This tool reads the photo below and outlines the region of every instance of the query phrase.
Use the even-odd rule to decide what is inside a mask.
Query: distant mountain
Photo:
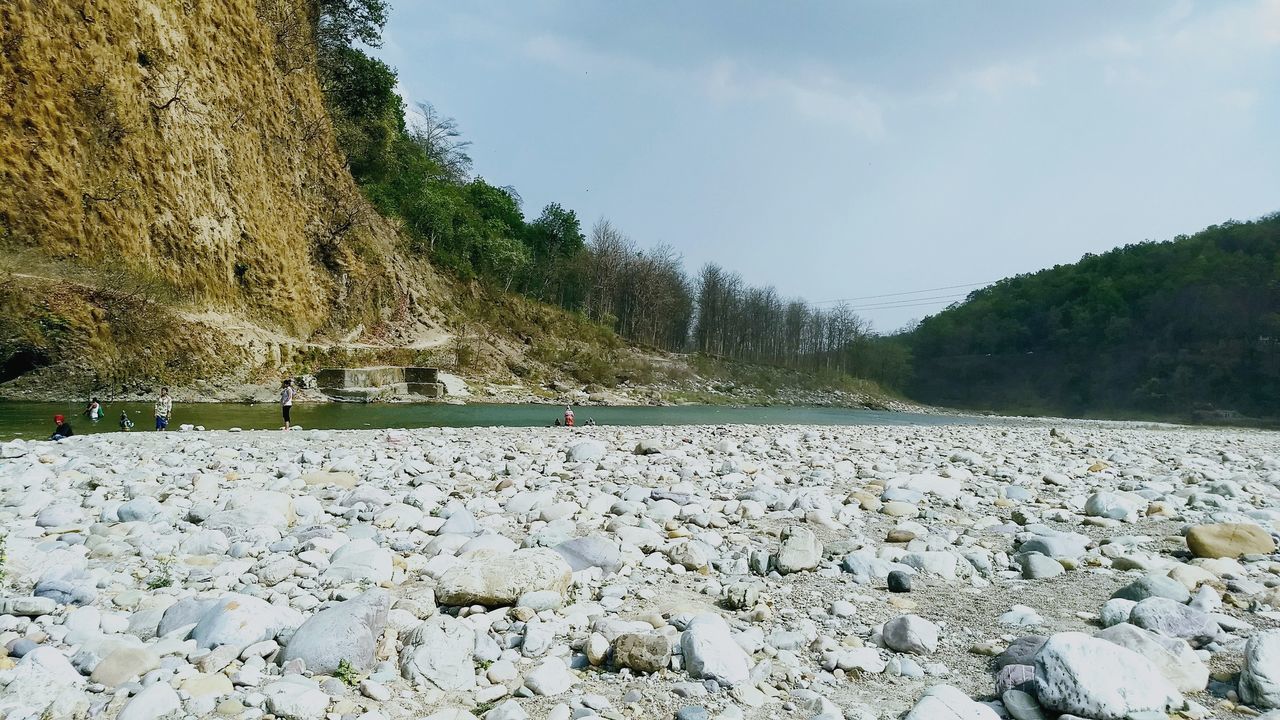
[[[979,409],[1096,415],[1127,414],[1208,419],[1280,417],[1280,212],[1251,222],[1230,221],[1168,242],[1143,242],[1030,274],[1008,278],[970,295],[965,301],[927,319],[901,339],[913,352],[913,370],[904,390],[917,401]]]

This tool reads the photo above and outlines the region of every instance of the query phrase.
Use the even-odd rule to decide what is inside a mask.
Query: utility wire
[[[917,298],[913,298],[860,305],[847,306],[852,310],[869,309],[917,304],[935,304],[930,301],[949,301],[961,298],[966,297],[968,293],[954,293],[948,294]]]
[[[954,285],[931,288],[919,290],[863,296],[832,299],[814,302],[809,304],[818,305],[852,301],[904,296],[921,294],[931,292],[988,285],[997,281],[987,281]]]

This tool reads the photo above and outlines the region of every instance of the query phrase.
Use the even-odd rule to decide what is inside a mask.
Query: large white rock
[[[1181,695],[1156,666],[1139,654],[1110,642],[1074,631],[1052,635],[1035,656],[1035,684],[1039,701],[1045,708],[1097,720],[1120,720],[1130,713],[1149,711],[1163,712],[1172,707],[1181,707],[1184,702]]]
[[[177,694],[170,685],[162,681],[158,681],[146,687],[129,701],[117,716],[117,720],[158,720],[172,715],[181,710],[181,702]]]
[[[348,582],[367,581],[377,584],[388,582],[392,576],[392,555],[390,551],[377,545],[372,539],[360,538],[347,543],[334,552],[324,576],[328,581],[340,584]]]
[[[1280,630],[1269,630],[1253,635],[1248,641],[1245,648],[1244,662],[1239,682],[1239,692],[1241,699],[1250,704],[1263,708],[1280,708]]]
[[[572,582],[572,569],[558,553],[544,548],[526,548],[507,554],[495,554],[485,551],[478,551],[463,559],[440,577],[436,593],[437,602],[443,605],[476,605],[497,606],[512,605],[524,593],[538,591],[553,591],[563,594]]]
[[[475,632],[468,625],[448,615],[436,615],[423,622],[410,632],[401,655],[400,665],[402,677],[420,684],[428,683],[446,691],[469,691],[475,684],[475,671],[472,659],[476,644]]]
[[[788,526],[781,535],[782,541],[776,560],[777,570],[783,575],[816,568],[821,561],[823,553],[823,545],[817,538],[813,531],[803,526]]]
[[[285,679],[268,685],[263,691],[267,699],[267,706],[271,713],[283,720],[323,720],[330,700],[327,694],[321,690],[314,681],[298,676],[290,676]]]
[[[1167,638],[1128,623],[1120,623],[1098,632],[1095,636],[1131,650],[1150,660],[1180,692],[1195,692],[1203,690],[1207,687],[1209,672],[1207,667],[1187,642],[1176,638]]]
[[[225,644],[243,648],[257,642],[271,639],[284,629],[297,627],[303,623],[303,616],[292,608],[271,604],[258,598],[239,594],[232,594],[223,597],[205,612],[192,631],[192,637],[200,648],[214,648]]]
[[[597,460],[603,458],[607,451],[607,446],[602,442],[595,440],[584,440],[573,445],[566,450],[566,459],[571,462],[583,462],[591,460]]]
[[[391,598],[385,591],[374,589],[353,599],[328,608],[307,619],[292,636],[281,653],[280,660],[282,664],[294,658],[302,658],[307,670],[317,673],[332,674],[344,660],[358,671],[368,671],[374,663],[376,643],[386,624]]]
[[[999,720],[999,716],[991,707],[973,700],[957,688],[947,685],[934,685],[926,690],[920,699],[906,716],[905,720]]]
[[[0,696],[0,717],[50,717],[54,718],[77,717],[87,709],[88,699],[81,690],[85,680],[63,655],[51,647],[41,646],[29,651],[12,670],[2,673],[7,686]]]
[[[724,686],[734,686],[747,680],[750,672],[750,660],[746,653],[733,638],[730,628],[724,619],[717,615],[707,613],[695,616],[688,624],[681,637],[681,647],[685,667],[691,677],[699,679],[712,679]]]
[[[916,615],[902,615],[884,623],[882,637],[886,646],[896,651],[919,654],[928,654],[934,652],[938,645],[938,628],[935,624]]]
[[[562,659],[553,657],[544,661],[536,668],[525,675],[524,683],[527,688],[536,695],[547,696],[558,695],[568,691],[572,686],[576,677],[569,671]]]

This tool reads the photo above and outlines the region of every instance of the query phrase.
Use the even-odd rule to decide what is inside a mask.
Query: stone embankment
[[[1280,706],[1280,567],[1275,540],[1280,511],[1280,435],[1261,432],[1077,423],[1058,426],[1031,423],[933,427],[695,427],[144,434],[78,437],[59,443],[13,441],[0,447],[0,523],[7,535],[0,609],[0,718],[19,719],[96,717],[145,720],[175,717],[316,720],[591,718],[934,720],[1134,720],[1254,716]]]

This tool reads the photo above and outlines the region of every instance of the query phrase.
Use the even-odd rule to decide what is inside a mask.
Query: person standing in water
[[[282,385],[280,401],[284,423],[283,429],[287,431],[291,429],[291,410],[295,395],[295,391],[292,385],[292,379],[285,379]]]
[[[129,431],[134,425],[133,421],[128,417],[127,412],[122,410],[119,419],[119,429],[122,431]]]
[[[154,406],[155,420],[155,428],[157,431],[166,430],[172,413],[172,398],[167,387],[162,387],[159,396],[155,402]]]
[[[574,427],[574,413],[571,406],[566,405],[564,416],[564,422],[565,426],[570,427]]]
[[[87,415],[92,422],[97,422],[104,414],[98,398],[93,397],[86,409],[84,414]]]

